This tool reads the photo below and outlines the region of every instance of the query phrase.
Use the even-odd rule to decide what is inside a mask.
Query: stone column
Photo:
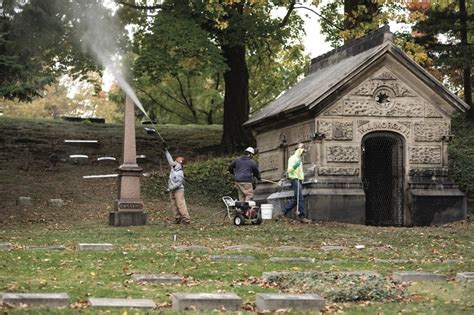
[[[109,217],[109,225],[119,226],[142,225],[146,225],[146,214],[143,210],[143,202],[140,196],[140,178],[142,170],[138,165],[136,161],[135,117],[134,116],[134,104],[130,97],[126,96],[124,123],[123,152],[123,163],[118,170],[119,174],[118,179],[118,196],[114,203],[114,211],[110,212]]]

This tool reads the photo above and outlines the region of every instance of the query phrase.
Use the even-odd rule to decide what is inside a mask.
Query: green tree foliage
[[[39,91],[55,80],[56,72],[54,61],[51,57],[51,47],[55,45],[57,39],[60,35],[61,27],[60,22],[55,17],[55,13],[50,1],[32,0],[26,4],[21,1],[0,1],[0,96],[11,99],[30,100],[39,95]]]
[[[53,83],[60,75],[67,73],[75,77],[86,77],[90,70],[97,72],[101,71],[101,66],[97,63],[86,42],[90,39],[91,30],[96,24],[98,19],[111,20],[113,14],[102,6],[102,0],[79,1],[43,0],[10,0],[0,2],[0,96],[7,98],[31,101],[36,97],[40,97],[43,90],[46,86]],[[96,42],[109,44],[113,41],[118,42],[125,37],[115,31],[109,35],[111,40],[96,37]],[[89,12],[96,12],[95,24],[90,24]]]
[[[180,82],[184,81],[181,76],[202,76],[201,83],[210,79],[217,83],[217,74],[221,73],[224,83],[223,118],[224,132],[222,140],[223,148],[228,151],[247,145],[253,141],[249,131],[242,127],[242,123],[247,120],[250,112],[248,56],[256,52],[265,53],[262,58],[278,59],[277,56],[286,45],[296,44],[302,34],[301,19],[292,13],[296,1],[240,1],[208,2],[167,0],[151,6],[149,1],[117,1],[125,6],[120,14],[139,24],[142,28],[135,44],[139,56],[136,66],[136,70],[147,74],[150,79],[161,82],[164,73],[171,76],[177,81],[177,74],[180,74]],[[276,18],[270,12],[278,6],[287,6],[288,14],[283,17]],[[143,14],[136,13],[136,10],[142,10],[149,13],[154,12],[153,17],[146,18]],[[272,47],[277,49],[267,49],[263,47]]]
[[[415,25],[414,29],[417,33],[415,38],[416,42],[426,47],[429,56],[433,61],[434,72],[441,81],[447,78],[454,87],[462,87],[457,89],[464,98],[467,103],[472,106],[472,70],[474,66],[474,2],[459,0],[446,5],[441,4],[435,4],[428,8],[422,8],[416,7],[412,9],[417,11],[424,15]],[[471,109],[470,114],[474,119],[474,114]]]

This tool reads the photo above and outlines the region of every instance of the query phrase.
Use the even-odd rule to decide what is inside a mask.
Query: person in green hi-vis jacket
[[[304,175],[303,166],[302,156],[305,151],[303,143],[299,143],[296,148],[294,154],[289,158],[288,162],[288,166],[287,173],[288,177],[291,181],[291,186],[294,193],[294,196],[286,206],[282,215],[286,216],[293,208],[297,208],[296,212],[298,218],[301,223],[309,223],[312,221],[305,217],[304,204],[303,187],[302,183],[304,179]]]

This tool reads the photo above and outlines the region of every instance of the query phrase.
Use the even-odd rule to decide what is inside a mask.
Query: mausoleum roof
[[[366,69],[385,54],[389,53],[399,61],[407,66],[419,78],[438,93],[449,103],[463,113],[469,106],[448,90],[436,79],[414,61],[393,43],[393,35],[390,31],[388,26],[383,27],[360,38],[349,42],[343,46],[333,50],[312,60],[310,68],[310,73],[293,87],[288,90],[279,97],[256,113],[244,124],[248,126],[255,126],[266,121],[274,122],[283,119],[287,119],[291,113],[316,109],[324,104],[324,100],[338,91],[341,87]]]

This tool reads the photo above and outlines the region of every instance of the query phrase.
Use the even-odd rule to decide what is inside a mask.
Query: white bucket
[[[262,204],[261,207],[261,211],[262,219],[272,219],[273,205],[274,204]]]

